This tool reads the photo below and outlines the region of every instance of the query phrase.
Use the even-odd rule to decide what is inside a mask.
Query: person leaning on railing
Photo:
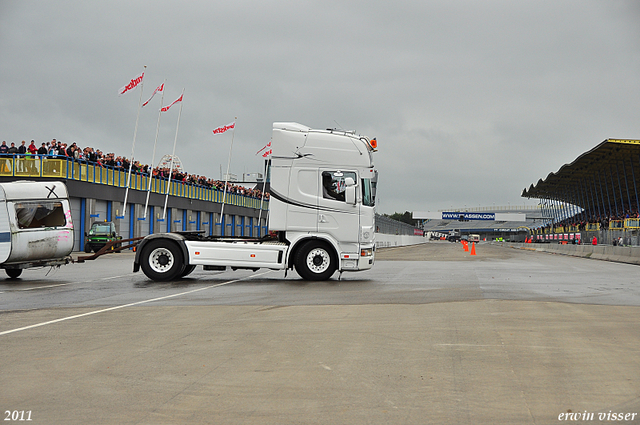
[[[37,153],[39,155],[43,158],[48,155],[48,151],[45,143],[43,141],[40,148],[38,148]]]
[[[18,148],[18,154],[23,156],[26,154],[27,150],[26,142],[27,141],[23,140]]]
[[[74,142],[69,145],[53,139],[49,144],[43,142],[40,150],[36,147],[33,139],[28,147],[24,139],[17,149],[12,142],[12,148],[6,147],[6,140],[0,147],[0,155],[12,155],[17,158],[32,158],[37,155],[44,159],[60,159],[73,160],[103,167],[108,167],[118,171],[129,171],[129,160],[121,156],[116,157],[114,153],[105,154],[101,151],[88,147],[82,149]],[[171,179],[186,184],[208,188],[213,188],[224,191],[224,182],[197,175],[181,172],[174,170]],[[167,180],[170,173],[168,168],[152,167],[141,164],[136,160],[131,168],[131,172]],[[227,192],[253,198],[262,199],[262,192],[258,189],[250,189],[234,185],[228,181]],[[18,160],[17,167],[19,172],[25,171],[23,162]],[[264,192],[264,199],[269,201],[269,192]]]
[[[30,155],[34,155],[36,154],[38,149],[35,145],[35,140],[32,140],[27,148],[28,153],[32,154]]]
[[[18,154],[18,148],[16,147],[14,142],[11,142],[11,146],[8,149],[8,154],[14,156]]]

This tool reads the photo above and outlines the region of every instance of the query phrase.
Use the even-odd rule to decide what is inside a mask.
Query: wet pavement
[[[473,257],[458,244],[441,242],[380,250],[371,271],[338,275],[328,282],[304,282],[296,274],[271,271],[205,272],[198,269],[186,279],[165,283],[150,282],[142,273],[132,273],[133,253],[111,254],[98,260],[51,270],[26,270],[19,280],[0,280],[0,410],[31,412],[32,424],[193,423],[263,424],[316,423],[397,423],[410,424],[441,423],[542,424],[559,422],[559,416],[583,414],[584,423],[598,423],[599,413],[640,413],[640,292],[637,266],[512,249],[479,243]],[[623,423],[639,423],[637,416]]]

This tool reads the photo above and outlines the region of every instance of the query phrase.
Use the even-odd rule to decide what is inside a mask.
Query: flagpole
[[[175,156],[175,152],[177,141],[178,131],[183,103],[182,99],[181,101],[181,102],[176,129],[176,133],[174,141],[173,149],[170,166],[169,180],[168,183],[165,198],[163,214],[163,221],[166,217],[166,213],[168,198],[170,189],[174,160]],[[180,98],[181,100],[184,93],[184,87],[182,94]],[[170,222],[168,228],[170,230]]]
[[[131,176],[131,172],[134,159],[134,152],[137,132],[140,112],[141,108],[144,82],[144,79],[142,79],[141,84],[140,95],[136,121],[132,146],[132,150],[129,169],[128,172],[127,183],[125,193],[124,203],[123,208],[123,216],[125,215],[127,206],[128,192],[129,192]],[[146,71],[146,64],[144,68]]]
[[[221,227],[224,220],[224,210],[229,174],[232,149],[235,133],[235,129],[237,121],[237,117],[235,117],[234,125],[232,129],[232,136],[229,154],[228,158],[227,171],[226,171],[224,187],[220,219]],[[221,230],[221,236],[224,236],[225,230],[223,227]]]
[[[265,191],[266,187],[267,178],[267,174],[268,164],[270,160],[268,157],[265,163],[265,168],[263,184],[263,190],[261,196],[261,201],[259,214],[258,227],[259,232],[262,237],[261,221],[261,217],[263,208]]]
[[[149,200],[151,188],[151,184],[153,176],[153,170],[155,162],[155,157],[158,137],[159,129],[160,118],[162,113],[163,102],[165,90],[164,91],[164,86],[166,79],[163,81],[162,88],[163,86],[161,101],[161,106],[158,117],[155,137],[154,146],[152,155],[151,168],[149,171],[149,178],[146,198],[144,212],[144,217],[146,220]]]

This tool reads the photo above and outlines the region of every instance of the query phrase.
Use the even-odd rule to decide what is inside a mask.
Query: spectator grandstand
[[[523,190],[522,196],[528,198],[538,198],[547,220],[539,234],[552,234],[572,232],[580,232],[583,240],[591,240],[594,236],[602,243],[622,243],[626,245],[639,245],[638,232],[640,228],[640,199],[637,194],[640,183],[640,140],[624,139],[606,139],[591,150],[581,155],[571,163],[563,166],[555,173],[550,173],[546,178]]]
[[[91,147],[80,148],[76,142],[69,144],[53,139],[49,142],[42,142],[40,148],[35,150],[36,142],[32,139],[29,145],[23,140],[20,147],[15,147],[15,143],[11,142],[12,147],[8,147],[5,140],[0,146],[0,157],[9,160],[24,158],[29,159],[63,159],[89,165],[93,165],[118,171],[128,172],[130,167],[132,174],[148,177],[153,177],[168,181],[170,176],[172,182],[207,188],[214,188],[223,191],[225,182],[200,175],[188,173],[176,167],[172,170],[167,167],[151,167],[138,161],[131,162],[128,158],[112,153],[104,153],[99,149]],[[253,198],[261,199],[263,194],[257,187],[251,188],[227,182],[227,193],[236,194]],[[12,169],[10,164],[6,161],[2,165],[4,171]],[[269,201],[269,192],[264,192],[264,199]],[[15,164],[22,167],[25,162],[19,161]]]

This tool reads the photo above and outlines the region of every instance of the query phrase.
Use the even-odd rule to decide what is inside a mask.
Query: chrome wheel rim
[[[172,267],[175,261],[174,257],[170,250],[162,247],[158,247],[152,251],[149,257],[149,264],[151,268],[154,272],[161,273],[165,273],[169,271]]]
[[[329,268],[331,260],[329,253],[325,249],[319,248],[313,248],[308,254],[306,258],[306,263],[309,270],[315,273],[319,274],[325,272]]]

